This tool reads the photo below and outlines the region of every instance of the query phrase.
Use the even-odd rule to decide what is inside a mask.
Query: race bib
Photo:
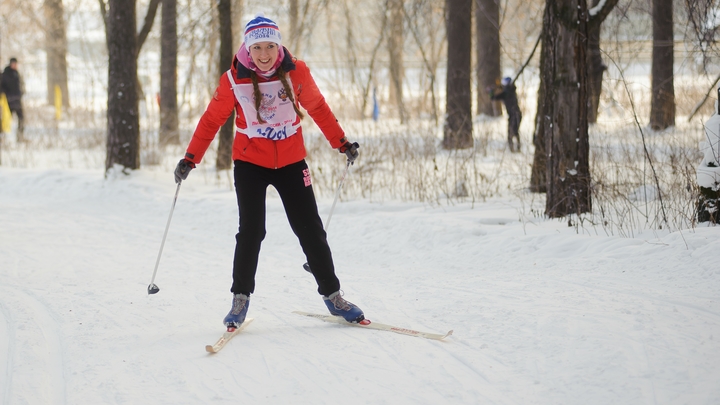
[[[285,139],[296,134],[300,125],[295,123],[298,117],[293,107],[292,102],[283,85],[279,80],[258,84],[262,98],[260,103],[259,114],[264,123],[260,123],[257,118],[259,112],[255,107],[254,92],[253,85],[249,83],[236,84],[229,70],[227,73],[236,98],[241,107],[247,123],[247,128],[237,130],[251,138],[265,138],[271,140],[280,140]],[[292,86],[288,77],[288,83]]]

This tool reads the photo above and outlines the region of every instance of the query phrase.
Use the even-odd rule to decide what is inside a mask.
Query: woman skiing
[[[319,90],[305,63],[293,57],[282,45],[280,30],[275,22],[259,14],[245,25],[244,42],[237,53],[229,70],[221,76],[213,97],[199,122],[186,151],[175,170],[175,180],[179,184],[201,160],[217,132],[234,110],[236,114],[235,125],[237,129],[233,145],[234,176],[239,212],[239,230],[237,234],[233,267],[232,308],[223,321],[228,328],[236,328],[245,320],[251,295],[254,291],[260,245],[265,236],[266,192],[268,185],[274,185],[281,199],[291,227],[298,238],[321,295],[331,314],[341,316],[348,322],[361,322],[365,315],[357,306],[343,299],[323,225],[319,216],[308,167],[304,159],[306,155],[300,122],[303,116],[297,105],[302,106],[317,124],[332,147],[345,154],[351,164],[357,157],[359,144],[348,142],[343,131]]]

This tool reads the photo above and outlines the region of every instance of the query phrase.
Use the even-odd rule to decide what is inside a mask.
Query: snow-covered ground
[[[217,355],[206,354],[204,345],[214,343],[223,331],[222,319],[230,307],[231,264],[237,221],[234,191],[188,177],[181,189],[156,280],[161,292],[148,296],[147,291],[175,190],[171,173],[150,170],[104,179],[100,171],[0,168],[0,365],[0,404],[38,404],[554,404],[719,404],[720,396],[720,228],[702,226],[693,230],[642,234],[632,239],[581,232],[558,220],[519,221],[518,209],[510,199],[438,208],[415,203],[372,203],[361,200],[338,203],[328,235],[346,298],[360,306],[371,320],[426,331],[455,333],[443,342],[324,323],[291,313],[295,310],[325,312],[312,277],[301,268],[305,260],[289,227],[278,197],[269,196],[267,230],[249,315],[256,320]],[[324,198],[318,202],[324,219],[333,201]]]

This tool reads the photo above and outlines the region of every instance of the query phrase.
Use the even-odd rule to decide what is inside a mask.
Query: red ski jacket
[[[245,161],[267,168],[280,168],[300,161],[307,156],[298,116],[296,121],[297,129],[293,135],[280,140],[274,140],[261,137],[249,137],[241,131],[248,128],[246,118],[233,90],[229,75],[223,73],[213,97],[198,124],[186,151],[186,158],[196,164],[200,163],[204,155],[219,129],[227,120],[234,108],[236,113],[235,125],[237,129],[234,140],[232,156],[233,160]],[[344,132],[318,88],[306,64],[302,61],[292,57],[285,48],[285,56],[281,64],[291,82],[296,102],[305,109],[318,126],[333,148],[340,148],[344,142]],[[250,71],[235,58],[230,73],[236,85],[251,83]],[[258,74],[258,83],[279,81],[276,75],[268,79]]]

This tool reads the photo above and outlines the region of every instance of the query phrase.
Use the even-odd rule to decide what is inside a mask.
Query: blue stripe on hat
[[[248,22],[245,28],[245,32],[244,39],[245,43],[248,48],[254,43],[266,41],[281,44],[281,35],[277,24],[273,21],[265,17],[261,14],[258,14],[257,16]]]

